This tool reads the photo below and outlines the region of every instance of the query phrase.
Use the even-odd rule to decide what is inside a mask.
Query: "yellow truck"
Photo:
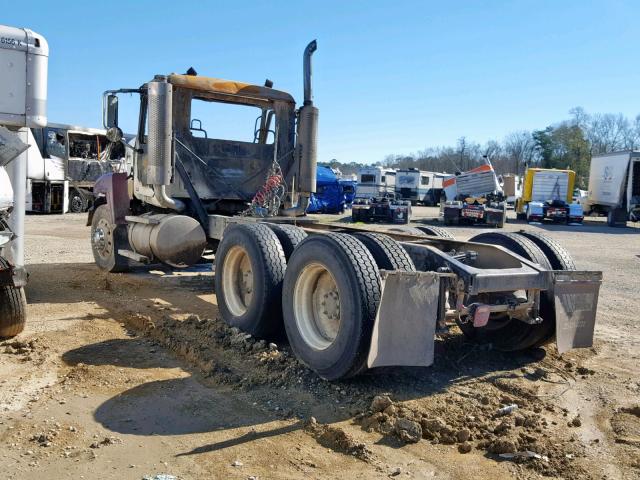
[[[575,182],[575,172],[571,170],[528,168],[525,173],[522,194],[516,201],[515,209],[518,219],[530,222],[540,222],[547,220],[571,224],[582,223],[583,219],[583,210],[581,205],[573,202],[573,194]]]

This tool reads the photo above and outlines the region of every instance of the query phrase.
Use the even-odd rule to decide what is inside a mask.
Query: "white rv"
[[[407,169],[398,169],[396,173],[396,198],[410,201],[413,205],[420,203],[427,205],[436,205],[439,201],[443,186],[443,178],[447,175],[438,173],[419,170],[415,168],[409,168]]]
[[[636,222],[640,220],[640,151],[624,151],[594,156],[591,161],[587,203],[585,210],[607,215],[607,223],[611,226],[624,226],[628,220]]]
[[[367,198],[376,197],[388,193],[395,193],[396,179],[396,170],[391,168],[375,167],[364,167],[359,170],[357,174],[357,179],[356,198]]]

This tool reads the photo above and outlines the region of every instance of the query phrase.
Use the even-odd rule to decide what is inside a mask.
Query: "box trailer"
[[[624,226],[628,220],[636,222],[640,219],[640,151],[623,151],[594,156],[591,161],[587,203],[587,209],[593,212],[607,215],[607,223],[611,226]]]
[[[36,147],[28,143],[29,128],[47,125],[47,76],[49,51],[47,41],[43,36],[28,29],[0,25],[0,63],[2,67],[0,80],[0,337],[8,337],[16,335],[24,329],[26,318],[26,301],[24,290],[27,280],[27,275],[24,263],[24,229],[27,169],[27,151]]]
[[[573,201],[575,178],[575,172],[571,170],[532,168],[527,168],[524,177],[522,195],[517,199],[515,209],[518,220],[526,220],[530,222],[540,222],[546,220],[571,224],[581,223],[583,219],[583,206]]]
[[[506,198],[507,208],[514,208],[516,201],[522,194],[522,179],[519,175],[511,174],[504,174],[499,177],[499,182],[503,190],[503,192]]]

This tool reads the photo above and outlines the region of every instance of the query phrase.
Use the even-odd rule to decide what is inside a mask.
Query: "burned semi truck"
[[[139,131],[130,148],[133,155],[133,179],[118,173],[99,178],[93,191],[101,193],[89,215],[90,238],[96,264],[108,272],[123,272],[133,265],[161,262],[178,268],[198,263],[205,248],[215,251],[215,290],[220,317],[226,322],[257,337],[268,338],[284,330],[295,356],[325,379],[334,380],[356,375],[369,368],[387,365],[430,365],[434,361],[435,329],[458,324],[466,336],[478,342],[489,342],[501,350],[517,350],[543,344],[556,337],[560,351],[591,345],[601,272],[577,272],[564,249],[542,236],[530,234],[480,234],[469,242],[408,232],[376,232],[343,224],[314,223],[302,217],[315,188],[318,109],[313,102],[311,86],[311,59],[317,43],[307,45],[304,55],[304,102],[298,109],[290,94],[273,89],[269,80],[262,86],[199,76],[191,69],[187,75],[160,75],[138,88],[107,91],[103,98],[105,127],[112,142],[122,142],[117,115],[118,93],[132,93],[140,95]],[[196,102],[222,103],[256,110],[255,125],[247,143],[216,138],[219,125],[207,125],[194,115]]]

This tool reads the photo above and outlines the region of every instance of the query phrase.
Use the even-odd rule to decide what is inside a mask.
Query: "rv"
[[[126,167],[124,146],[120,144],[114,145],[107,141],[105,130],[50,123],[46,127],[32,128],[29,134],[29,143],[38,147],[28,150],[26,211],[44,213],[65,213],[69,211],[77,213],[86,211],[93,203],[92,189],[95,182],[102,174],[113,172],[129,173]]]
[[[442,191],[442,185],[444,174],[419,170],[415,168],[398,169],[396,173],[396,198],[409,201],[414,205],[418,203],[431,206],[438,204]]]
[[[624,226],[628,220],[636,222],[640,219],[640,151],[625,151],[595,156],[591,159],[587,204],[585,210],[607,215],[607,222],[609,226]]]
[[[396,179],[396,170],[391,168],[375,167],[364,167],[359,170],[357,174],[357,181],[356,198],[370,198],[380,196],[389,193],[395,193]]]

